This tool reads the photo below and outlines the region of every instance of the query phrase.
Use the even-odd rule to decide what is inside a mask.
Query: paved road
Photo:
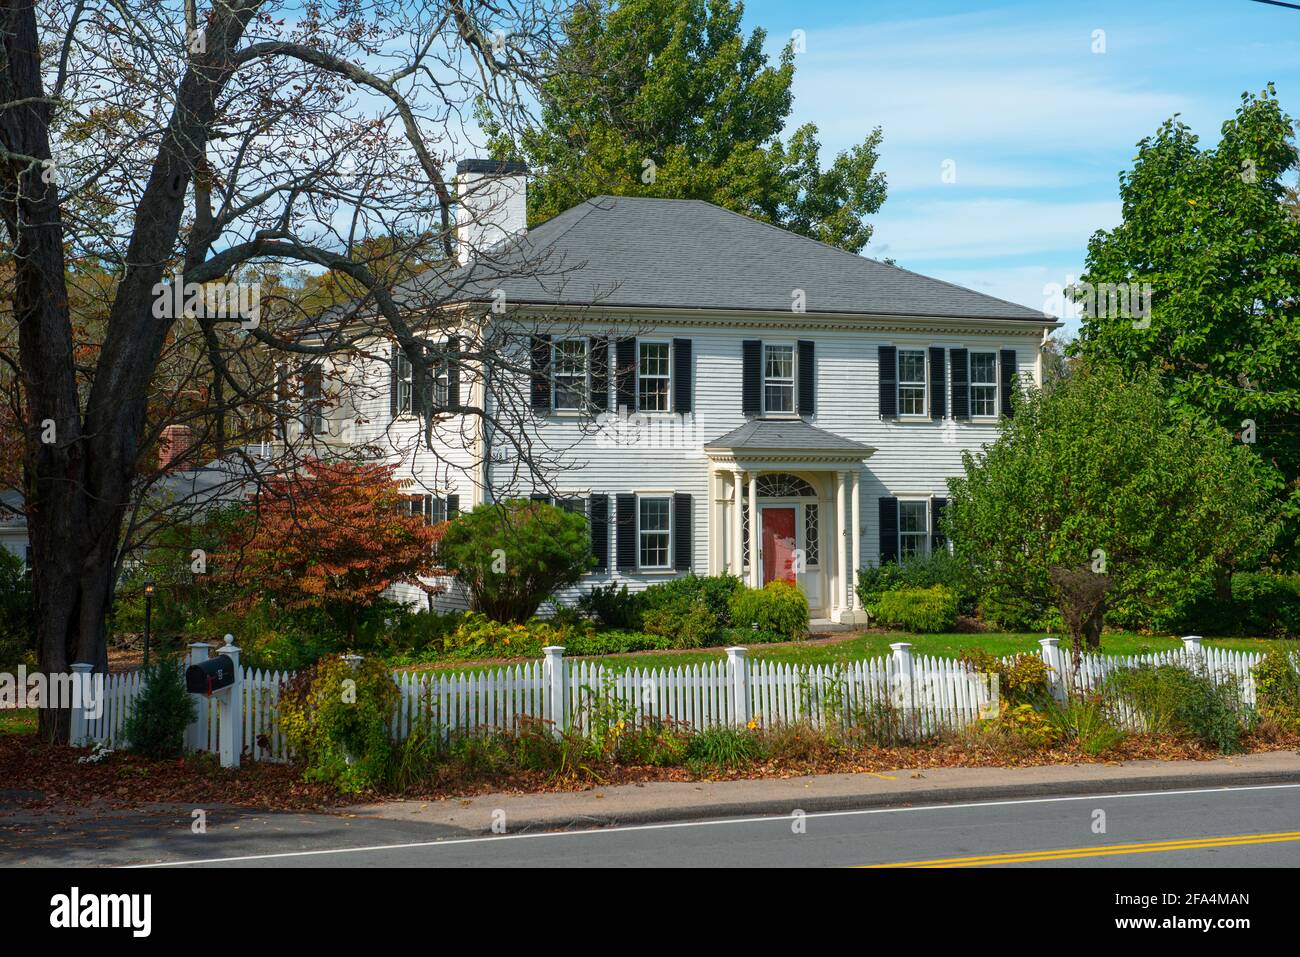
[[[458,837],[409,822],[323,819],[318,827],[289,824],[276,816],[264,817],[265,831],[250,828],[238,836],[213,832],[187,842],[184,850],[208,852],[160,856],[165,863],[192,866],[348,867],[617,866],[857,866],[939,862],[950,866],[1169,867],[1300,866],[1300,785],[1272,785],[1100,796],[1064,797],[825,813],[810,815],[675,823],[619,828],[481,837]],[[132,848],[118,845],[109,856],[121,864]]]

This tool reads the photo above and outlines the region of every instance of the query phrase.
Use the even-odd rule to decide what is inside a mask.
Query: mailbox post
[[[225,635],[225,645],[219,649],[216,656],[206,659],[195,653],[195,645],[191,649],[191,664],[186,670],[186,686],[190,693],[204,695],[215,703],[218,726],[218,747],[221,767],[238,767],[242,750],[243,718],[242,671],[240,664],[240,649],[234,645],[233,634]]]

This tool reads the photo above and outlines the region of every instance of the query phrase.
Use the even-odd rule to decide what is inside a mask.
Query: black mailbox
[[[187,692],[209,695],[232,685],[235,679],[234,663],[228,655],[219,655],[206,661],[187,667],[185,674]]]

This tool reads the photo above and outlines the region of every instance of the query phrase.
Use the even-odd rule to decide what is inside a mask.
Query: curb
[[[641,809],[624,813],[523,818],[511,816],[510,833],[651,825],[750,817],[788,817],[796,809],[809,813],[882,810],[939,805],[958,805],[1003,800],[1124,794],[1286,784],[1300,786],[1300,771],[1266,771],[1212,774],[1200,773],[1176,777],[1155,776],[1105,780],[1085,780],[988,786],[950,787],[914,794],[871,793],[867,794],[809,795],[800,799],[796,805],[790,799],[760,799],[699,805]],[[473,833],[491,834],[491,826],[465,829]]]

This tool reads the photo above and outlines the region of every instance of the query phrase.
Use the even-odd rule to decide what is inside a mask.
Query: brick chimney
[[[457,163],[456,178],[458,207],[456,232],[458,264],[464,265],[484,251],[506,239],[526,233],[527,225],[526,201],[528,166],[522,162],[469,159]]]
[[[193,437],[191,427],[183,425],[169,425],[163,429],[159,439],[159,466],[164,471],[172,471],[176,464],[193,447]],[[182,463],[182,467],[191,467],[193,463]]]

